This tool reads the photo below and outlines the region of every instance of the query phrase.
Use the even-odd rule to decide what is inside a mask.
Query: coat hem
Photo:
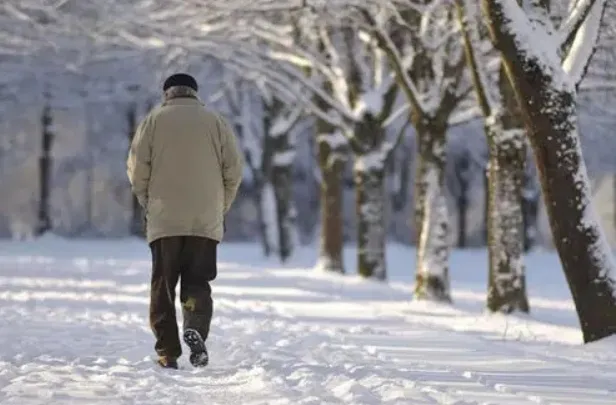
[[[152,235],[148,235],[146,239],[148,244],[150,244],[155,241],[159,239],[167,237],[182,236],[191,236],[208,238],[216,241],[220,243],[222,239],[222,237],[217,236],[210,233],[184,232],[171,232],[167,233],[159,233]]]

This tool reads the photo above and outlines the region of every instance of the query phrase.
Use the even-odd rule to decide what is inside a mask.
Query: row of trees
[[[36,15],[44,25],[82,27],[74,18],[85,13],[92,20],[87,33],[95,42],[135,48],[168,47],[178,59],[194,52],[215,57],[225,65],[230,85],[227,94],[234,124],[244,147],[248,165],[259,190],[256,197],[261,217],[265,252],[277,251],[284,260],[292,252],[294,208],[290,201],[294,139],[312,131],[316,139],[321,181],[321,239],[320,266],[327,271],[346,272],[342,258],[341,181],[345,162],[352,160],[356,196],[358,273],[365,277],[386,280],[385,239],[385,170],[398,143],[413,130],[417,144],[413,217],[417,246],[415,298],[451,302],[449,275],[449,219],[445,197],[446,134],[452,125],[482,116],[489,149],[489,283],[488,308],[493,311],[528,311],[523,262],[523,188],[527,146],[533,151],[555,243],[578,311],[585,340],[593,341],[616,332],[616,275],[612,257],[592,211],[588,178],[579,144],[576,98],[605,23],[607,0],[572,0],[566,10],[547,0],[366,1],[332,0],[328,2],[254,1],[177,0],[158,5],[148,1],[127,3],[117,2],[103,14],[71,2],[31,9],[12,1],[12,10]],[[254,104],[261,105],[262,114],[254,114]],[[269,218],[277,218],[277,226],[272,230]]]
[[[347,154],[353,157],[358,221],[358,273],[366,277],[386,278],[384,246],[384,168],[396,144],[406,131],[389,129],[401,113],[415,130],[419,154],[415,188],[415,221],[417,232],[417,259],[415,295],[418,299],[451,301],[448,272],[448,218],[444,196],[445,143],[447,131],[458,114],[463,115],[471,91],[485,119],[485,130],[489,148],[489,274],[488,309],[495,311],[528,311],[522,253],[524,249],[522,195],[527,139],[534,153],[554,239],[577,308],[586,342],[598,339],[616,332],[616,286],[613,260],[592,209],[588,178],[579,143],[576,97],[597,45],[607,1],[573,1],[564,15],[548,1],[483,0],[480,5],[460,0],[453,2],[409,2],[405,4],[363,5],[341,2],[333,14],[332,8],[303,10],[285,20],[279,11],[271,11],[241,28],[250,33],[251,50],[240,49],[238,56],[268,58],[277,61],[275,68],[265,67],[260,72],[281,98],[284,90],[301,88],[289,98],[301,104],[319,124],[317,134],[323,153],[343,144]],[[323,226],[322,257],[327,269],[342,272],[338,225]],[[322,157],[321,172],[335,184],[323,184],[324,201],[340,199],[331,195],[336,186],[335,164]],[[325,204],[323,218],[339,218],[335,204]],[[257,51],[264,42],[268,48],[264,56]]]

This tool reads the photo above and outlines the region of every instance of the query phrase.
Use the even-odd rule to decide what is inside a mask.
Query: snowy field
[[[153,339],[148,327],[149,251],[144,243],[134,240],[87,242],[69,242],[49,237],[35,242],[0,242],[0,405],[180,404],[292,405],[343,404],[496,404],[616,404],[616,339],[582,346],[573,306],[555,254],[538,251],[526,258],[532,317],[508,317],[484,314],[486,259],[484,251],[454,252],[451,266],[455,303],[453,307],[411,302],[414,259],[413,250],[390,245],[388,255],[391,282],[387,285],[363,281],[354,276],[341,277],[314,272],[315,249],[303,248],[287,267],[262,259],[257,245],[221,245],[219,279],[214,283],[215,315],[209,346],[212,361],[207,369],[193,370],[185,355],[180,360],[181,370],[162,370],[153,365]],[[353,250],[347,249],[347,268],[354,269]]]

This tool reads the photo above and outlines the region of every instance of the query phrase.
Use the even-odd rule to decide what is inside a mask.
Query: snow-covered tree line
[[[415,298],[451,302],[448,256],[454,240],[466,246],[469,193],[473,169],[480,180],[486,171],[485,216],[489,261],[488,308],[493,311],[529,311],[522,255],[533,237],[539,193],[532,175],[535,161],[550,228],[577,306],[587,342],[616,332],[614,271],[608,245],[592,209],[588,175],[580,147],[576,97],[579,92],[605,91],[613,80],[606,69],[590,69],[597,46],[602,61],[610,60],[614,34],[604,15],[612,11],[605,0],[573,0],[567,9],[547,0],[423,1],[263,1],[243,2],[204,0],[158,2],[117,0],[103,7],[75,2],[7,2],[0,10],[2,43],[0,69],[12,72],[4,87],[7,94],[20,95],[16,82],[36,83],[31,111],[24,115],[22,97],[4,102],[3,115],[16,123],[15,114],[37,124],[28,130],[40,135],[39,161],[22,162],[38,170],[37,185],[28,189],[33,216],[24,215],[25,221],[4,217],[12,233],[40,233],[57,228],[61,217],[74,222],[78,215],[49,213],[52,171],[71,179],[59,190],[67,195],[87,189],[80,227],[102,217],[102,227],[111,225],[101,213],[114,203],[131,207],[120,221],[139,231],[139,213],[122,182],[116,180],[114,189],[92,190],[95,177],[117,178],[135,121],[155,102],[157,85],[165,74],[178,69],[194,73],[204,84],[205,100],[223,110],[235,127],[246,155],[249,194],[264,252],[288,259],[299,241],[298,180],[318,185],[320,205],[320,268],[345,273],[342,252],[345,239],[345,180],[351,180],[354,192],[358,274],[383,280],[388,276],[385,249],[390,219],[400,201],[413,201],[412,214],[395,222],[409,222],[417,248]],[[73,111],[82,108],[82,149],[65,155],[74,167],[60,169],[54,164],[65,105]],[[473,135],[465,134],[464,147],[451,149],[455,128],[482,121],[486,146],[473,148]],[[15,155],[20,137],[16,136],[0,148],[1,167],[11,167],[2,157]],[[297,163],[305,149],[313,147],[313,163]],[[453,237],[450,206],[456,207],[458,238]],[[93,164],[115,154],[115,168]],[[414,144],[413,158],[399,151]],[[123,135],[122,143],[103,133]],[[75,121],[72,125],[66,136],[75,136]]]

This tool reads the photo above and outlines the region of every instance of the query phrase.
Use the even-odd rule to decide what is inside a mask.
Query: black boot
[[[199,332],[193,329],[187,328],[183,334],[183,338],[185,342],[188,346],[191,352],[190,357],[190,363],[195,367],[203,367],[207,366],[209,361],[209,356],[205,344],[204,340]]]

